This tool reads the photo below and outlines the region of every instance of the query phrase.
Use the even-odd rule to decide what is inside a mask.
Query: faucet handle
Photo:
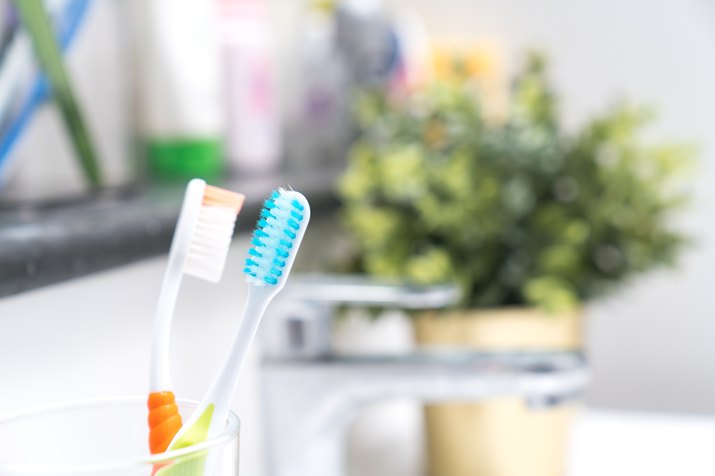
[[[376,280],[364,276],[317,274],[313,275],[294,275],[286,284],[284,289],[268,312],[269,316],[264,321],[264,354],[270,358],[294,358],[311,359],[331,355],[331,339],[332,319],[335,308],[339,306],[396,308],[407,309],[436,309],[446,307],[457,302],[460,294],[457,286],[452,284],[432,286],[419,286]]]

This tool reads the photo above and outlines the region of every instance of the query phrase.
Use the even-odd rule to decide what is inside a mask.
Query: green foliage
[[[642,130],[652,116],[646,109],[620,104],[588,122],[577,133],[567,133],[559,128],[555,95],[548,84],[543,60],[533,54],[514,82],[508,118],[498,125],[485,120],[481,112],[479,95],[469,82],[440,82],[398,101],[376,91],[360,97],[355,109],[363,133],[350,152],[349,166],[340,183],[345,221],[357,244],[356,268],[370,274],[428,284],[457,280],[464,290],[463,307],[490,307],[508,305],[535,305],[554,311],[572,308],[584,301],[604,294],[626,279],[659,265],[670,265],[687,239],[670,227],[671,213],[683,207],[688,193],[681,187],[693,153],[689,148],[671,144],[649,145],[642,140]]]

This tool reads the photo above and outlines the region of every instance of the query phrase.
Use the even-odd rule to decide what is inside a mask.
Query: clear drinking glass
[[[238,475],[239,433],[240,421],[232,411],[227,419],[225,431],[218,437],[190,447],[157,455],[149,455],[146,398],[129,397],[85,401],[53,405],[6,417],[0,418],[0,476],[71,475],[121,476],[151,476],[160,466],[166,469],[156,472],[157,476],[206,476],[203,461],[212,460],[212,476]],[[182,418],[186,419],[198,403],[180,400],[178,404]]]

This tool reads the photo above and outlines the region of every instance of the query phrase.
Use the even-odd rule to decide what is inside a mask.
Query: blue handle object
[[[6,131],[0,139],[0,176],[2,173],[2,168],[15,144],[21,136],[37,108],[50,97],[50,88],[49,83],[44,73],[38,72],[29,95],[22,104],[16,117],[9,124]],[[64,53],[72,44],[83,20],[91,0],[70,0],[67,4],[57,27],[60,47]]]

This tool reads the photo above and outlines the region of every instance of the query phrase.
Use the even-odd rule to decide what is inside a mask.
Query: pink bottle
[[[267,3],[263,0],[218,0],[223,54],[227,123],[227,136],[226,147],[230,165],[233,170],[244,175],[260,175],[274,172],[281,166],[282,152],[280,119],[276,72],[270,18]]]

